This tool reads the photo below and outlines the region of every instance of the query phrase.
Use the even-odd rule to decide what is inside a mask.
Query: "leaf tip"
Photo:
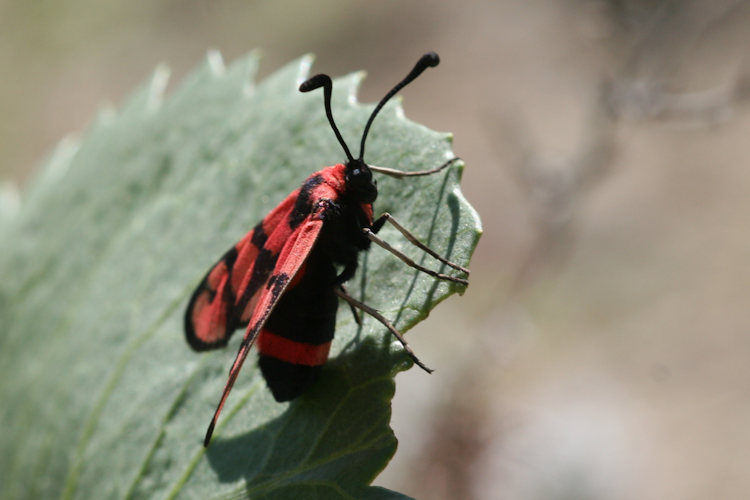
[[[359,90],[364,80],[367,76],[367,71],[361,70],[352,73],[346,77],[349,80],[344,84],[348,87],[347,102],[352,105],[358,104],[358,96]]]
[[[295,80],[295,89],[299,87],[304,81],[308,79],[310,75],[310,71],[315,58],[314,54],[308,53],[301,57],[299,61],[298,70],[297,76]]]
[[[226,71],[226,67],[223,58],[220,51],[213,49],[215,50],[209,50],[206,55],[206,64],[208,68],[210,73],[214,76],[218,78],[224,75]]]
[[[166,88],[171,74],[171,71],[166,64],[159,64],[154,72],[148,87],[148,98],[146,104],[147,110],[152,112],[158,110],[161,106],[163,102]]]
[[[51,177],[58,179],[66,173],[72,162],[72,160],[79,148],[79,142],[73,135],[69,135],[60,140],[52,154],[47,166],[47,170]]]
[[[253,96],[256,84],[255,79],[262,55],[262,50],[256,48],[250,51],[248,54],[232,63],[229,68],[229,73],[239,72],[244,83],[242,85],[242,95],[246,98]]]
[[[16,217],[20,210],[20,191],[16,183],[9,180],[0,182],[0,223]]]

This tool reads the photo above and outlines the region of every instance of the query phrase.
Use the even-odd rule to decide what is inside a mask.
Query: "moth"
[[[207,273],[191,296],[185,315],[185,333],[188,344],[198,352],[225,346],[235,330],[245,327],[245,333],[221,397],[205,437],[204,446],[208,445],[220,413],[251,347],[255,345],[259,354],[259,367],[276,401],[289,401],[300,395],[314,382],[327,359],[334,334],[339,299],[346,301],[359,322],[358,309],[369,314],[385,325],[404,347],[406,353],[422,368],[431,372],[415,355],[400,333],[377,311],[349,295],[343,284],[355,275],[358,264],[358,254],[374,243],[394,254],[408,265],[439,279],[467,285],[469,270],[442,257],[419,241],[387,213],[373,219],[373,204],[378,194],[373,172],[400,178],[433,174],[451,166],[457,157],[433,169],[416,172],[406,172],[370,165],[364,162],[365,143],[373,121],[385,104],[400,90],[428,68],[439,64],[438,54],[431,52],[422,56],[408,75],[387,93],[370,115],[362,134],[359,156],[354,158],[335,123],[331,108],[332,80],[328,75],[319,74],[302,83],[299,90],[305,93],[322,87],[327,119],[346,156],[346,162],[327,167],[311,175],[236,244],[225,253]],[[467,277],[457,277],[433,271],[416,263],[377,236],[384,223],[390,223],[413,244]]]

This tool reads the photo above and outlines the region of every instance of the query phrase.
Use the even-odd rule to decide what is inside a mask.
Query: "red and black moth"
[[[256,345],[259,355],[259,367],[275,399],[280,402],[294,399],[314,382],[327,359],[334,332],[339,297],[348,302],[358,322],[357,308],[382,322],[401,343],[408,354],[421,368],[431,372],[414,354],[400,333],[378,312],[347,294],[342,284],[354,276],[360,251],[367,250],[372,242],[388,250],[409,265],[436,278],[468,286],[468,279],[438,273],[420,266],[376,236],[386,222],[393,224],[410,242],[445,264],[468,276],[468,270],[443,258],[421,243],[387,213],[373,221],[373,204],[378,194],[372,171],[397,177],[428,175],[449,167],[456,158],[428,171],[406,172],[366,164],[363,159],[366,138],[373,120],[388,100],[427,69],[439,63],[438,54],[431,52],[422,56],[410,73],[380,101],[368,119],[362,135],[359,158],[352,156],[333,119],[331,108],[332,81],[328,75],[320,74],[303,82],[299,88],[303,93],[323,87],[325,109],[328,120],[347,157],[346,163],[327,167],[309,176],[300,188],[290,194],[212,267],[193,293],[185,314],[185,334],[189,345],[198,352],[225,346],[235,329],[247,328],[219,403],[206,433],[204,446],[208,445],[219,415],[252,345]]]

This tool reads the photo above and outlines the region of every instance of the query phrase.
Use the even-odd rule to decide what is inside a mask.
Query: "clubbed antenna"
[[[366,125],[362,136],[360,148],[359,160],[363,160],[366,140],[370,127],[375,117],[386,103],[399,91],[419,76],[423,71],[429,67],[434,67],[438,65],[440,60],[438,54],[434,52],[428,52],[421,57],[409,74],[386,94],[384,98],[380,101],[371,115]]]
[[[422,56],[408,75],[385,95],[378,104],[370,116],[367,122],[362,136],[360,148],[359,160],[363,161],[366,139],[370,128],[374,119],[386,103],[399,91],[419,76],[423,71],[429,67],[436,67],[439,63],[439,57],[437,53],[433,52],[428,52]],[[310,78],[301,84],[299,88],[300,92],[308,92],[323,87],[324,91],[324,104],[327,117],[331,126],[349,161],[353,161],[354,159],[337,126],[334,121],[331,108],[332,82],[331,78],[325,74],[319,74]]]
[[[324,104],[327,117],[330,124],[349,161],[353,161],[353,157],[334,121],[331,108],[332,82],[331,78],[325,74],[319,74],[310,78],[301,84],[299,88],[300,92],[308,92],[323,87],[324,91]]]

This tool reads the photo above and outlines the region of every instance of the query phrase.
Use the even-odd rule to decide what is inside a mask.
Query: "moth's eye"
[[[367,170],[356,168],[353,175],[364,182],[368,182],[372,179],[372,175],[369,169]]]

